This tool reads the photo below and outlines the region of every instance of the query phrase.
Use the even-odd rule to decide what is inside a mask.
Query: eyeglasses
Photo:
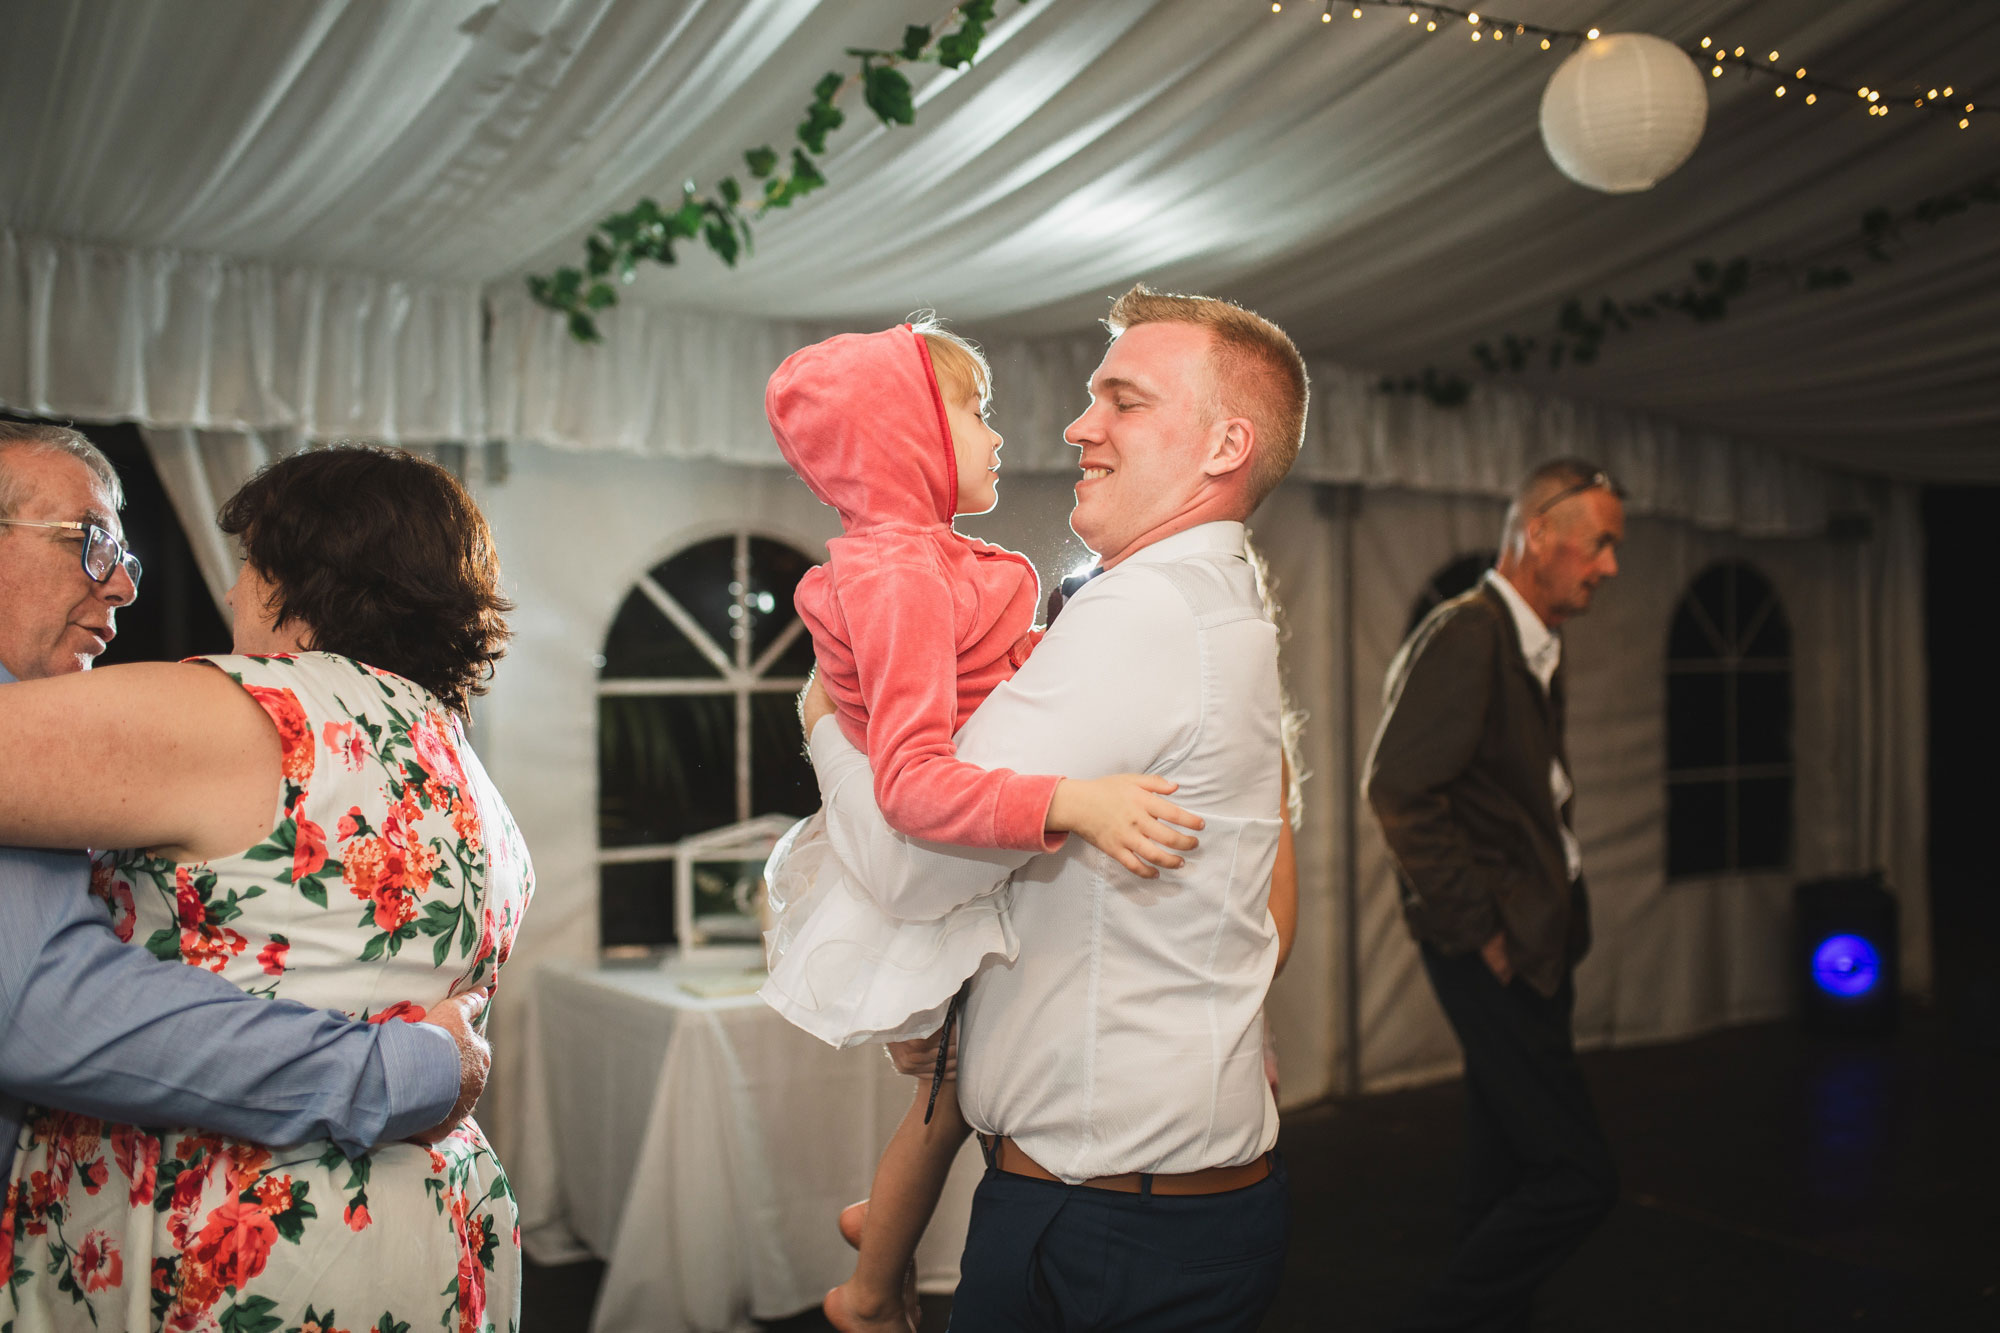
[[[44,521],[0,519],[0,526],[14,526],[66,530],[82,534],[81,562],[84,572],[95,582],[101,584],[109,579],[114,569],[122,567],[133,585],[134,597],[142,574],[142,565],[137,556],[131,553],[119,539],[98,525],[79,521]]]
[[[1539,517],[1561,502],[1576,495],[1598,488],[1606,489],[1616,498],[1622,500],[1626,494],[1608,473],[1599,470],[1585,480],[1574,484],[1558,492],[1535,509],[1529,517]]]

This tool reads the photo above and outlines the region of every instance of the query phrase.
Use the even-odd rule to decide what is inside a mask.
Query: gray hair
[[[123,509],[124,493],[117,472],[106,456],[82,433],[74,428],[50,423],[0,421],[0,517],[13,517],[19,505],[25,498],[23,484],[9,472],[5,460],[16,450],[67,454],[84,464],[94,475],[108,496],[114,509]]]
[[[1575,457],[1559,457],[1540,465],[1523,478],[1510,502],[1503,524],[1501,547],[1503,553],[1516,548],[1523,539],[1527,522],[1544,511],[1553,497],[1588,489],[1601,477],[1612,494],[1623,497],[1624,492],[1595,462]]]

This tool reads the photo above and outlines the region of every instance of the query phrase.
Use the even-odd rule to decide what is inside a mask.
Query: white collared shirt
[[[958,757],[977,765],[1088,778],[1133,771],[1165,775],[1181,784],[1170,799],[1207,820],[1185,867],[1143,880],[1075,836],[1049,854],[946,847],[905,838],[889,829],[875,807],[866,760],[832,724],[816,727],[811,742],[835,849],[852,874],[894,915],[927,919],[990,890],[1010,873],[1019,955],[1012,964],[989,964],[974,978],[963,1015],[959,1102],[974,1128],[1011,1137],[1034,1159],[1067,1181],[1135,1171],[1175,1173],[1251,1161],[1275,1143],[1278,1116],[1263,1074],[1261,1010],[1279,949],[1267,905],[1281,806],[1277,642],[1243,553],[1243,525],[1216,521],[1172,535],[1131,554],[1078,591],[1025,666],[978,709],[958,734]]]
[[[1519,637],[1524,659],[1547,694],[1561,658],[1562,641],[1544,623],[1509,580],[1494,569],[1488,569],[1484,578],[1498,591],[1510,610]],[[1567,872],[1572,883],[1580,876],[1582,868],[1580,843],[1560,813],[1573,794],[1573,785],[1560,760],[1551,758],[1551,790],[1564,849]]]

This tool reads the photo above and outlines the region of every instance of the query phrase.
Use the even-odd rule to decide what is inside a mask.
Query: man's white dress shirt
[[[1251,1161],[1275,1144],[1278,1116],[1263,1071],[1261,1010],[1279,948],[1266,904],[1280,825],[1280,710],[1276,639],[1244,555],[1242,524],[1217,521],[1180,532],[1136,551],[1079,590],[1025,665],[962,725],[957,755],[971,764],[1090,778],[1125,772],[1157,773],[1181,784],[1170,799],[1207,821],[1185,866],[1144,880],[1075,836],[1053,854],[967,849],[910,840],[890,830],[875,807],[866,760],[828,719],[810,738],[834,846],[848,868],[892,915],[927,920],[992,889],[1011,875],[1018,958],[987,966],[972,979],[960,1036],[959,1100],[975,1129],[1008,1136],[1042,1165],[1069,1182],[1134,1171],[1176,1173]]]
[[[1492,568],[1485,573],[1486,580],[1497,589],[1511,613],[1527,665],[1547,694],[1561,658],[1562,640],[1549,629],[1510,581]],[[1559,759],[1551,758],[1551,790],[1564,849],[1567,871],[1572,884],[1582,873],[1580,844],[1561,812],[1573,794],[1572,782]]]

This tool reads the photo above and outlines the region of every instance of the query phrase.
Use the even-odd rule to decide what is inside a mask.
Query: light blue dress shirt
[[[456,1044],[438,1027],[400,1022],[370,1024],[287,1001],[254,997],[204,969],[159,959],[117,938],[104,905],[88,893],[88,860],[81,854],[0,848],[0,1183],[10,1174],[24,1102],[57,1106],[118,1122],[157,1126],[193,1125],[254,1142],[280,1146],[328,1137],[352,1157],[375,1143],[408,1137],[443,1121],[458,1097],[460,1072]],[[0,688],[15,679],[0,665]]]

